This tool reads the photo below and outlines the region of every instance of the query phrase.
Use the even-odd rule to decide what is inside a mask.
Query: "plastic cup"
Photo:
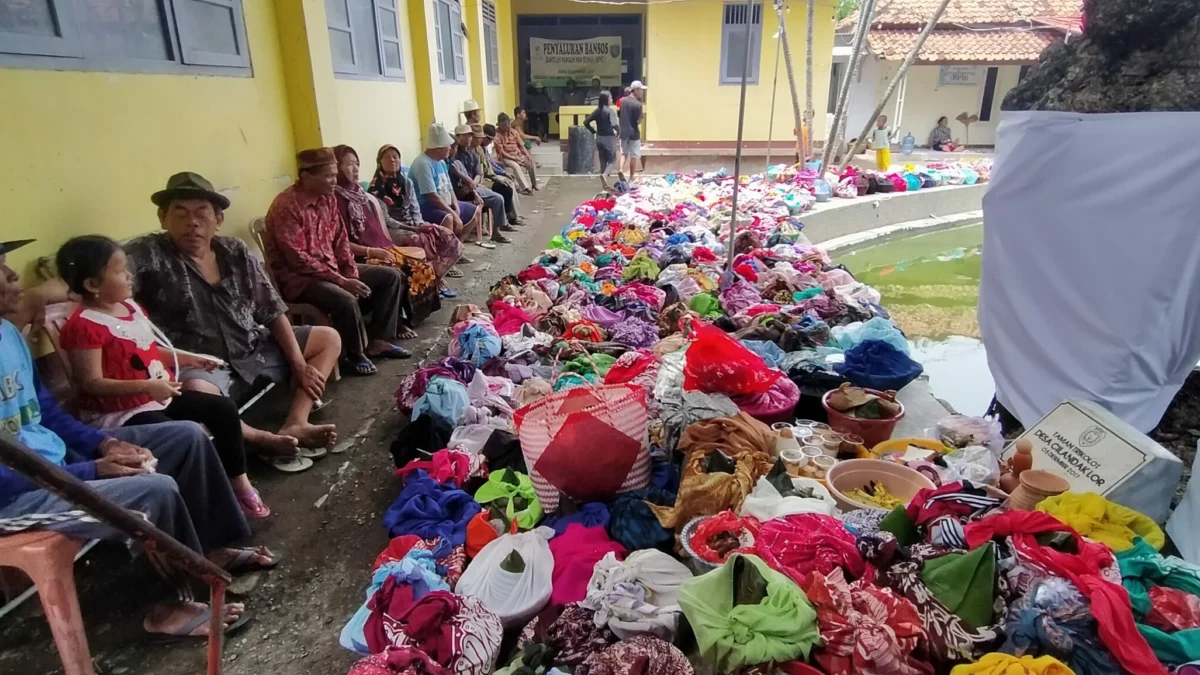
[[[825,478],[828,472],[837,462],[836,458],[824,455],[813,459],[812,464],[815,470],[814,477],[820,480]]]
[[[809,460],[803,453],[801,448],[786,448],[780,452],[780,458],[784,464],[790,476],[800,476],[804,467],[808,464]]]

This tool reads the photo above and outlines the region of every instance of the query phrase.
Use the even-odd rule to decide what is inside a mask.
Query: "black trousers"
[[[333,325],[341,337],[344,357],[358,363],[364,359],[368,338],[390,342],[396,338],[401,318],[401,303],[407,290],[407,279],[401,270],[388,266],[358,264],[359,279],[371,289],[370,297],[360,299],[333,283],[322,281],[311,282],[298,297],[300,301],[310,303],[328,314]],[[364,316],[370,314],[370,324],[364,324]]]
[[[515,192],[512,186],[499,182],[494,181],[491,186],[491,190],[499,195],[503,198],[505,210],[509,221],[515,220],[518,216],[515,201]]]
[[[229,397],[194,391],[182,391],[164,410],[139,413],[128,419],[123,426],[140,426],[178,421],[190,421],[204,425],[212,436],[216,451],[227,476],[235,477],[246,473],[246,452],[241,423],[236,403]]]

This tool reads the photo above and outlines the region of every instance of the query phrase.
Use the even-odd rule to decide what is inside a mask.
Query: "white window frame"
[[[440,81],[444,83],[465,83],[467,79],[464,37],[462,27],[462,11],[459,0],[432,0],[435,22],[436,43],[438,59],[438,69]],[[449,59],[446,58],[447,54],[443,38],[443,31],[448,28],[450,34]],[[444,6],[448,12],[450,26],[443,26],[442,10]]]
[[[252,76],[252,64],[245,24],[243,0],[155,0],[162,15],[167,59],[145,59],[118,57],[111,54],[88,53],[79,35],[89,27],[79,25],[75,5],[79,0],[40,0],[49,11],[55,24],[56,36],[36,36],[0,30],[0,67],[117,72],[188,73],[240,76]],[[232,18],[231,31],[237,54],[206,51],[193,39],[195,35],[189,28],[187,16],[183,9],[187,3],[213,6],[228,10]]]
[[[396,0],[331,0],[341,5],[347,18],[345,23],[334,23],[334,18],[327,13],[327,28],[329,32],[345,34],[350,38],[352,63],[348,64],[331,60],[335,75],[344,79],[405,80],[403,46],[401,36],[400,17]],[[375,45],[374,56],[379,67],[379,73],[364,70],[364,64],[359,62],[358,48],[362,40],[369,40]],[[351,2],[365,2],[371,5],[373,21],[372,26],[362,26],[354,25],[354,13],[349,6]],[[385,43],[395,45],[400,56],[399,66],[392,66],[387,63],[384,48]],[[383,30],[384,22],[394,22],[397,38],[392,38],[386,35]]]
[[[496,11],[494,4],[488,0],[483,0],[482,6],[484,41],[484,55],[486,70],[486,82],[490,85],[501,85],[498,45],[498,33]]]
[[[718,81],[720,85],[741,85],[741,75],[737,73],[736,77],[726,77],[729,64],[730,35],[735,31],[744,35],[747,30],[747,22],[744,16],[746,9],[746,2],[727,1],[722,4],[722,15],[720,68]],[[763,37],[763,21],[764,11],[762,2],[755,2],[752,11],[750,31],[751,46],[750,51],[750,71],[747,78],[747,84],[758,85]]]

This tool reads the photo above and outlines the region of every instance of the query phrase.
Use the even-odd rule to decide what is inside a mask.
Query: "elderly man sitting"
[[[406,292],[406,279],[402,271],[392,267],[356,264],[345,227],[339,214],[335,192],[338,170],[335,152],[330,147],[302,151],[297,155],[298,180],[275,198],[266,215],[266,256],[282,293],[289,300],[309,303],[326,312],[341,337],[344,358],[352,373],[362,376],[378,374],[372,358],[411,358],[411,353],[393,344],[401,328],[401,303]],[[371,315],[369,326],[364,326],[364,315]]]
[[[275,462],[278,468],[291,471],[312,467],[309,458],[323,456],[325,447],[336,442],[335,425],[313,425],[308,420],[314,404],[324,394],[326,379],[335,365],[341,345],[337,332],[325,327],[292,326],[286,315],[287,307],[270,282],[261,265],[240,239],[217,235],[231,202],[199,174],[187,172],[171,176],[165,189],[151,196],[164,232],[140,237],[125,247],[135,274],[135,298],[177,348],[222,358],[227,366],[216,370],[184,369],[177,378],[187,389],[229,396],[240,403],[250,396],[263,379],[282,384],[291,380],[294,388],[289,415],[277,435],[242,425],[247,443],[273,450],[281,457],[295,457],[298,441],[304,461]]]
[[[106,432],[87,426],[64,412],[36,375],[33,360],[20,329],[8,319],[18,312],[22,293],[17,273],[7,265],[6,254],[30,242],[0,242],[0,427],[30,449],[85,482],[108,499],[144,515],[147,520],[188,547],[233,572],[274,567],[280,560],[267,549],[228,548],[251,534],[216,451],[199,425],[187,421],[127,427]],[[104,523],[78,516],[77,507],[30,482],[20,474],[0,464],[0,519],[17,519],[32,529],[52,530],[74,538],[124,540],[126,536]],[[207,636],[210,607],[190,600],[193,592],[187,579],[169,579],[178,589],[180,601],[154,605],[143,623],[146,632],[176,636]],[[244,605],[229,604],[223,617],[227,630],[245,623]]]
[[[412,161],[409,175],[415,186],[422,216],[425,222],[442,225],[453,232],[460,238],[476,228],[481,214],[474,203],[459,200],[455,194],[447,160],[451,155],[455,140],[441,123],[432,123],[426,131],[425,150]]]
[[[505,200],[501,195],[483,185],[484,175],[479,155],[475,152],[476,142],[474,131],[469,125],[459,125],[455,130],[456,143],[454,147],[455,153],[451,159],[466,185],[464,187],[475,195],[492,216],[494,226],[491,241],[499,243],[511,243],[503,233],[516,230],[508,224]]]

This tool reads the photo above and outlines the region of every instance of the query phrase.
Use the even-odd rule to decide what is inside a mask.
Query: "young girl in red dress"
[[[60,345],[69,355],[76,386],[81,419],[102,429],[178,421],[192,421],[206,425],[243,511],[250,517],[265,518],[271,513],[246,475],[246,452],[237,405],[227,397],[194,391],[184,391],[174,378],[180,367],[213,369],[222,365],[220,359],[175,351],[138,304],[132,301],[132,279],[122,247],[108,237],[92,235],[73,238],[61,247],[56,258],[59,274],[81,302],[60,332]]]

